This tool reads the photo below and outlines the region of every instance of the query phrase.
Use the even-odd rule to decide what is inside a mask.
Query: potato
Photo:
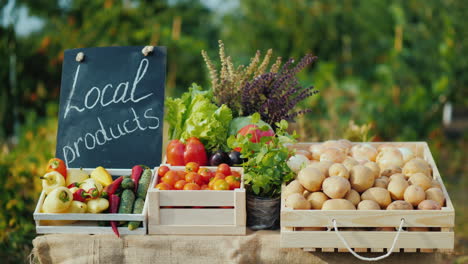
[[[310,164],[310,160],[305,156],[303,155],[297,154],[295,155],[290,157],[287,162],[288,167],[294,172],[297,173],[303,168]]]
[[[422,173],[428,176],[429,178],[432,174],[431,173],[431,169],[428,163],[424,160],[420,158],[413,158],[404,165],[402,173],[409,177],[414,174],[417,173]]]
[[[348,179],[349,177],[349,172],[346,167],[342,164],[338,163],[336,163],[331,166],[330,167],[328,173],[330,177],[335,176],[343,177],[344,178]]]
[[[298,193],[303,194],[304,192],[304,187],[296,180],[294,180],[288,184],[283,191],[283,197],[286,198],[290,195],[294,193]]]
[[[342,177],[338,176],[332,176],[327,178],[323,181],[322,188],[324,193],[329,197],[333,199],[336,199],[343,198],[351,188],[350,184],[348,180]]]
[[[407,181],[403,178],[396,178],[392,180],[389,183],[387,188],[389,192],[392,199],[397,200],[403,200],[404,198],[404,193],[406,189],[407,189],[409,185]]]
[[[357,209],[360,210],[381,210],[381,209],[378,203],[372,200],[363,200],[357,205]]]
[[[326,148],[321,144],[315,144],[310,146],[309,151],[311,152],[313,160],[320,160],[320,157],[323,152]]]
[[[325,177],[329,177],[329,169],[333,164],[333,162],[327,161],[322,161],[318,162],[314,162],[310,163],[307,167],[310,167],[315,168],[321,171],[325,176]]]
[[[358,144],[360,145],[356,145],[351,148],[351,156],[358,161],[366,160],[369,161],[375,161],[377,155],[377,151],[372,145],[368,144]]]
[[[360,203],[361,199],[359,193],[356,191],[352,189],[346,194],[346,196],[344,198],[352,203],[356,206]]]
[[[382,151],[377,155],[376,160],[382,172],[389,168],[396,167],[403,167],[404,163],[403,162],[403,157],[400,151],[396,148],[389,147],[384,149],[386,151]]]
[[[411,185],[416,185],[420,186],[424,190],[430,189],[428,188],[432,187],[432,180],[424,174],[422,173],[416,173],[412,175],[411,176],[408,181]]]
[[[351,169],[350,174],[350,179],[351,187],[357,191],[362,192],[368,189],[373,186],[374,182],[374,176],[371,170],[368,168],[362,165],[356,165]]]
[[[406,176],[400,173],[396,173],[398,174],[393,174],[393,175],[389,177],[389,179],[390,183],[393,180],[397,180],[395,179],[402,180],[406,181],[408,179],[405,177]]]
[[[432,181],[432,185],[430,185],[434,188],[438,188],[442,190],[442,186],[441,185],[437,180],[433,179]]]
[[[413,206],[409,203],[403,200],[397,200],[395,201],[394,201],[390,204],[387,206],[387,210],[413,210]]]
[[[352,142],[346,139],[341,139],[339,140],[338,141],[338,142],[345,146],[348,150],[350,150],[352,146]]]
[[[375,162],[367,162],[363,165],[368,168],[372,171],[372,172],[374,176],[375,179],[376,177],[376,179],[380,177],[380,169],[379,165]]]
[[[306,189],[311,192],[319,191],[321,189],[322,183],[325,178],[325,175],[319,170],[315,168],[309,167],[303,168],[305,169],[300,170],[298,174],[297,179],[302,186]]]
[[[438,202],[431,200],[426,200],[428,199],[421,201],[418,205],[418,210],[441,210],[441,206]]]
[[[439,203],[439,205],[443,207],[445,203],[445,198],[443,193],[441,189],[439,188],[433,187],[431,188],[430,188],[425,191],[426,197],[427,200],[431,200],[435,201]]]
[[[314,209],[322,209],[323,204],[326,200],[330,199],[322,192],[312,192],[314,193],[310,193],[306,198],[307,202],[308,200],[311,205],[311,208]]]
[[[322,210],[356,210],[355,206],[349,201],[345,199],[332,199],[325,201],[322,207]]]
[[[359,165],[360,164],[357,160],[353,158],[348,156],[349,157],[346,157],[344,161],[342,163],[346,168],[348,171],[352,169],[351,168],[355,166],[355,165]]]
[[[336,148],[326,148],[323,152],[320,157],[320,161],[329,161],[335,163],[340,163],[344,161],[346,157],[346,155],[343,151],[342,149]]]
[[[313,159],[312,154],[312,153],[307,150],[299,149],[300,150],[296,150],[296,154],[305,156],[306,157],[310,160],[312,160]]]
[[[400,150],[401,153],[403,157],[403,162],[406,163],[410,160],[414,158],[415,156],[413,152],[408,148],[404,147],[401,147],[397,149]]]
[[[339,149],[346,155],[348,153],[348,149],[347,144],[341,142],[337,140],[329,140],[322,143],[325,148],[335,148]]]
[[[383,176],[382,177],[375,179],[373,187],[379,187],[387,189],[389,181],[388,178],[389,177]]]
[[[430,230],[428,227],[408,227],[407,230],[411,232],[426,232]]]
[[[378,187],[372,187],[364,192],[361,196],[362,201],[363,200],[372,200],[378,203],[381,208],[386,208],[392,201],[389,193],[386,189]]]
[[[420,186],[416,185],[411,185],[405,190],[404,195],[404,200],[413,205],[414,206],[416,206],[425,199],[425,193],[423,189]]]
[[[311,208],[311,204],[301,195],[303,194],[295,193],[288,196],[285,201],[285,206],[289,208],[296,209],[309,209]]]
[[[402,168],[401,167],[391,166],[381,171],[381,176],[385,176],[390,177],[391,175],[398,174],[402,172]]]

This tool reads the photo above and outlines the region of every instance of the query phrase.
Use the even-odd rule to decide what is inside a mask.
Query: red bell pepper
[[[185,164],[184,165],[190,162],[195,162],[201,166],[209,165],[208,164],[208,160],[204,146],[198,138],[192,137],[187,140],[186,149],[184,153],[184,160]]]
[[[109,213],[118,213],[119,206],[120,202],[120,197],[114,194],[110,195],[109,196],[109,200],[110,204],[109,209]],[[120,236],[117,225],[118,222],[116,221],[110,221],[110,222],[112,229],[117,236],[118,237],[120,238]]]
[[[167,147],[166,153],[167,159],[167,163],[174,166],[183,166],[185,165],[184,156],[185,148],[186,148],[185,144],[180,141],[176,139],[170,142]]]

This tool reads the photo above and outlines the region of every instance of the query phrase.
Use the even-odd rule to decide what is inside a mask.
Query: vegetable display
[[[408,148],[399,148],[389,145],[381,145],[378,149],[369,144],[357,144],[353,146],[348,140],[331,140],[320,144],[312,145],[309,150],[313,161],[305,157],[298,159],[298,155],[305,154],[304,150],[289,159],[302,160],[301,165],[294,164],[295,167],[302,167],[297,174],[297,179],[288,184],[284,190],[284,196],[287,207],[294,209],[339,210],[409,210],[417,209],[422,210],[440,210],[445,204],[445,198],[440,186],[433,178],[431,166],[425,160],[418,157]],[[297,196],[303,196],[310,204],[310,208],[304,205],[303,199]],[[303,192],[304,188],[307,192]]]

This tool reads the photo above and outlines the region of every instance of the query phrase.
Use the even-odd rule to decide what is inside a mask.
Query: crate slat
[[[174,225],[153,225],[150,223],[148,227],[148,234],[171,235],[245,235],[246,231],[246,226],[222,225],[201,226],[191,225],[180,226]]]
[[[218,225],[234,225],[234,209],[189,209],[178,208],[176,209],[160,209],[160,224],[163,225],[200,225],[198,226],[212,225],[212,223],[216,223]]]

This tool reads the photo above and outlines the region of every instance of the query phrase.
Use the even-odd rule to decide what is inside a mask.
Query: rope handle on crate
[[[346,247],[349,252],[357,258],[364,261],[377,261],[385,258],[391,255],[392,254],[397,241],[402,230],[403,225],[405,220],[402,218],[398,229],[397,234],[396,234],[391,247],[386,254],[378,257],[373,258],[369,258],[358,255],[357,253],[353,251],[349,245],[343,237],[339,232],[337,226],[336,219],[333,219],[332,221],[334,228],[335,232],[340,239]]]

